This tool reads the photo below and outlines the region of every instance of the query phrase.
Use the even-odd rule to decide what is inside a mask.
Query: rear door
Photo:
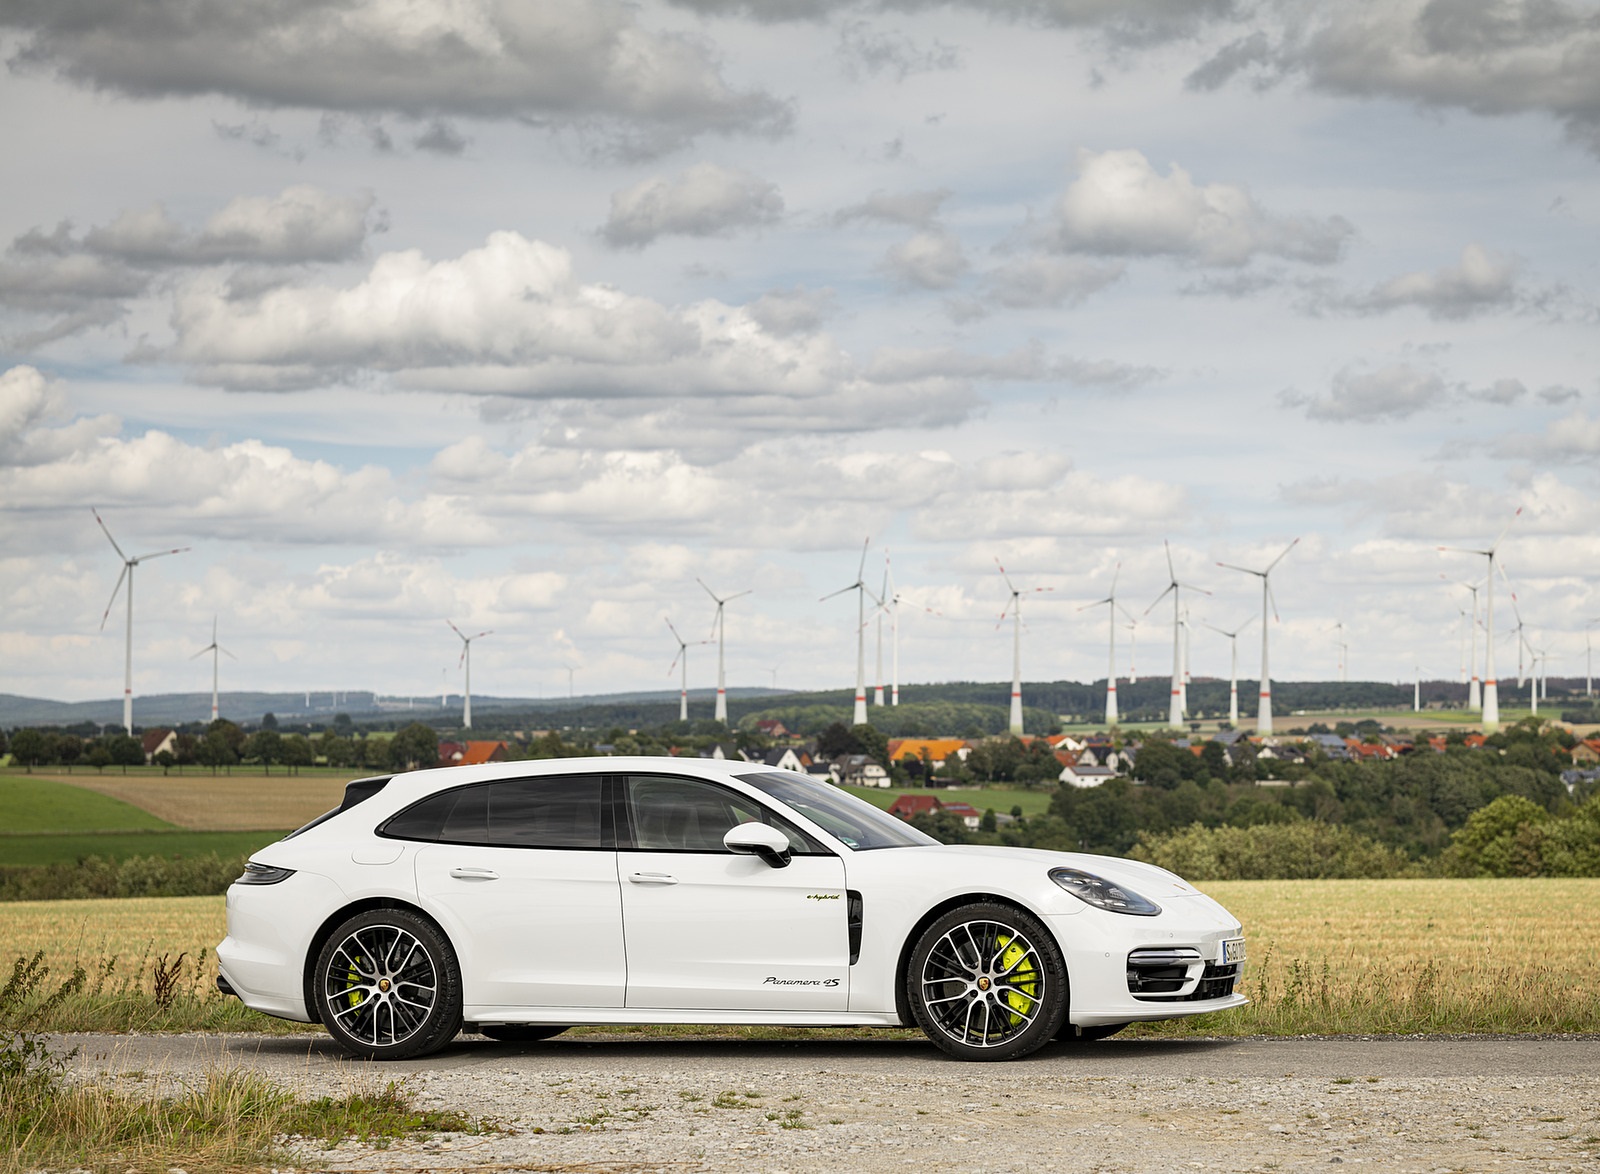
[[[628,967],[627,1007],[645,1009],[842,1011],[848,1007],[849,955],[848,913],[843,862],[769,809],[736,791],[705,781],[666,776],[632,775],[623,778],[624,813],[632,839],[623,839],[618,855]],[[749,819],[770,823],[788,834],[793,851],[788,867],[775,868],[755,856],[731,853],[721,843],[726,830]]]
[[[621,1007],[625,996],[626,972],[614,834],[603,775],[576,775],[507,780],[471,786],[431,797],[390,822],[385,834],[432,840],[419,850],[415,865],[421,902],[445,927],[460,959],[467,1019],[488,1014],[490,1008]]]

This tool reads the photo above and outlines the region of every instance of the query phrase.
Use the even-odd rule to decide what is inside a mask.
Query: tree
[[[302,734],[290,734],[282,738],[281,753],[281,761],[297,775],[301,767],[313,765],[314,754],[309,740]]]
[[[13,758],[31,773],[32,767],[43,761],[47,747],[45,736],[40,731],[33,729],[23,729],[18,731],[11,737],[11,751]]]
[[[102,773],[105,767],[111,765],[113,761],[111,751],[106,739],[102,738],[96,740],[91,744],[85,757],[87,763]]]
[[[264,714],[260,724],[262,730],[276,730],[280,727],[278,720],[273,712],[268,712]]]
[[[413,722],[396,733],[389,743],[389,763],[394,770],[410,770],[435,766],[438,761],[438,737],[436,731],[421,722]]]
[[[170,751],[163,749],[156,753],[154,757],[155,764],[162,767],[164,776],[169,774],[172,766],[176,765],[177,759],[175,755]]]
[[[821,757],[830,760],[844,755],[864,753],[864,748],[853,730],[836,721],[827,726],[817,738],[817,751]],[[857,731],[863,727],[854,727]]]
[[[122,734],[108,738],[108,747],[112,763],[121,766],[124,775],[128,766],[141,766],[147,764],[141,740],[130,735]]]
[[[332,731],[340,737],[349,738],[354,732],[354,723],[348,714],[341,712],[335,715],[332,725]]]
[[[196,759],[201,764],[210,767],[215,775],[219,767],[229,768],[239,760],[238,748],[243,744],[242,732],[232,723],[221,719],[211,724],[196,750]],[[240,735],[236,746],[234,736]]]
[[[264,727],[248,737],[243,748],[242,758],[260,762],[269,775],[272,763],[283,760],[283,740],[280,734],[274,729]]]

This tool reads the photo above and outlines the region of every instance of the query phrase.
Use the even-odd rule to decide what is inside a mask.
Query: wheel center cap
[[[977,979],[977,986],[980,991],[988,991],[991,985],[991,981],[986,975]]]
[[[380,992],[387,992],[390,988],[391,984],[389,979],[385,978],[378,981],[378,988]]]

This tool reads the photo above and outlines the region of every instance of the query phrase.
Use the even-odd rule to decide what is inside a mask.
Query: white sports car
[[[916,1026],[951,1056],[976,1060],[1020,1058],[1056,1038],[1099,1038],[1133,1022],[1237,1008],[1244,947],[1240,923],[1217,903],[1165,870],[1126,859],[987,846],[946,846],[841,789],[802,775],[739,762],[651,758],[553,759],[433,770],[351,782],[340,807],[255,855],[227,895],[228,936],[217,949],[220,988],[264,1013],[323,1024],[348,1051],[377,1060],[415,1057],[439,1049],[463,1029],[503,1040],[541,1040],[576,1024],[718,1024]]]

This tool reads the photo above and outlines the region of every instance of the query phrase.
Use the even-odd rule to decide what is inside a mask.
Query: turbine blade
[[[1170,550],[1170,542],[1164,538],[1164,546],[1167,560],[1169,567],[1169,577],[1173,583],[1177,583],[1175,569]]]
[[[1272,590],[1270,583],[1270,579],[1267,579],[1267,588],[1266,592],[1268,600],[1273,616],[1275,622],[1281,623],[1281,618],[1278,612],[1275,599],[1275,594]]]
[[[865,561],[870,543],[870,535],[864,541],[860,562],[858,568],[858,582],[862,580],[864,575],[864,571]]]
[[[1113,582],[1109,594],[1109,598],[1114,601],[1116,588],[1120,575],[1121,562],[1119,560],[1114,567]]]
[[[238,658],[229,650],[219,645],[218,648],[224,654],[237,661]]]
[[[1299,542],[1301,538],[1297,537],[1289,545],[1278,557],[1271,562],[1263,573],[1264,575],[1269,574],[1282,559],[1286,557]]]
[[[493,630],[487,630],[475,634],[471,639],[476,639],[493,634]]]
[[[461,639],[465,640],[467,639],[458,627],[452,621],[447,618],[447,623],[450,627]]]
[[[109,529],[94,507],[91,507],[92,512],[109,541],[120,557],[127,561],[127,557],[110,533]]]
[[[685,644],[681,636],[669,618],[664,618],[668,627],[681,647]]]
[[[1174,581],[1161,593],[1156,598],[1142,614],[1147,616],[1154,607],[1158,604],[1170,593],[1177,589],[1178,584]]]
[[[129,564],[125,561],[103,614],[100,629],[103,630],[109,616],[109,611],[114,604],[119,593],[123,582],[129,573]]]
[[[1017,593],[1017,590],[1011,582],[1003,566],[996,555],[994,560],[1008,589],[1014,597]]]
[[[720,602],[722,604],[752,593],[754,589],[746,589],[723,598]]]
[[[719,606],[722,604],[723,600],[719,599],[711,589],[697,576],[695,580]]]
[[[137,556],[133,561],[140,562],[150,559],[189,551],[193,548],[186,547],[182,548],[167,549]]]
[[[1260,571],[1233,564],[1224,563],[1219,561],[1215,564],[1220,568],[1231,569],[1264,578],[1267,572]]]
[[[680,659],[684,653],[684,648],[680,647],[679,653],[673,658],[666,673],[670,676],[672,672],[676,667]]]
[[[190,659],[195,659],[213,650],[215,646],[211,645],[204,648],[191,656]]]
[[[825,601],[843,593],[856,589],[859,583],[853,583],[845,587],[841,588],[822,597],[818,601]]]
[[[1488,553],[1492,554],[1497,548],[1523,510],[1523,506],[1519,506],[1505,526],[1490,547]]]

